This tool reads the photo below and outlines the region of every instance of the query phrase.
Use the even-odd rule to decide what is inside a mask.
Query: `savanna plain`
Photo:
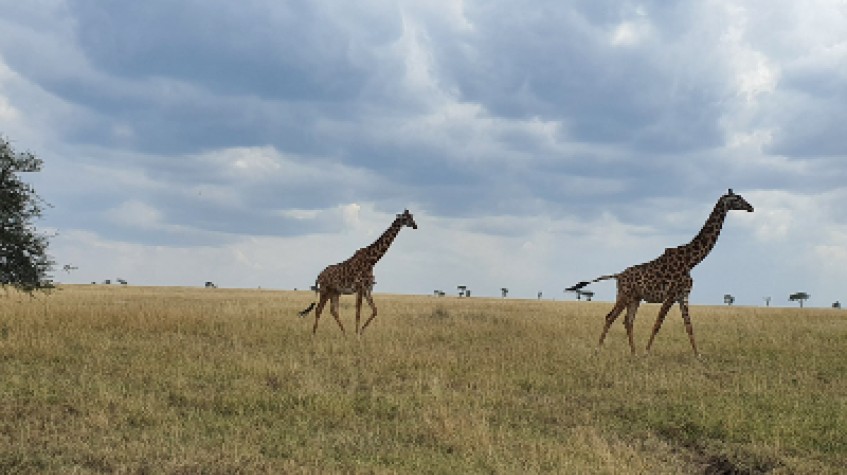
[[[296,314],[313,300],[312,292],[66,285],[45,296],[0,295],[0,473],[779,473],[845,473],[847,454],[847,310],[692,306],[692,319],[703,358],[694,358],[677,310],[670,312],[649,356],[642,353],[658,308],[643,304],[636,320],[637,356],[631,357],[622,324],[616,323],[599,354],[594,350],[609,303],[387,295],[375,294],[380,313],[362,337],[354,335],[354,298],[342,298],[341,314],[346,336],[326,311],[315,336],[310,333],[314,315],[301,319]]]

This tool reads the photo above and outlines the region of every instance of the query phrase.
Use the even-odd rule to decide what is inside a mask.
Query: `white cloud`
[[[816,242],[811,243],[815,258],[813,265],[825,273],[825,277],[832,279],[839,283],[843,282],[847,275],[847,224],[839,223],[831,223],[822,229]]]
[[[298,220],[313,219],[317,218],[321,212],[318,210],[287,209],[278,211],[281,216],[287,217]]]
[[[730,73],[734,75],[735,87],[738,95],[743,97],[746,103],[753,103],[759,94],[775,92],[779,77],[779,69],[768,57],[765,53],[755,48],[748,39],[749,30],[748,23],[750,15],[757,15],[757,11],[752,11],[748,8],[734,4],[724,5],[727,23],[721,38],[721,47],[729,59]]]
[[[272,173],[281,169],[281,165],[267,153],[250,153],[256,150],[237,149],[235,152],[236,157],[231,157],[235,159],[231,166],[236,170],[252,176],[262,176],[268,173]]]
[[[756,206],[756,213],[732,215],[724,231],[730,236],[698,271],[698,296],[722,295],[731,270],[759,304],[761,273],[776,287],[795,279],[817,283],[820,296],[839,291],[816,276],[842,280],[844,164],[841,102],[847,70],[847,16],[842,2],[819,0],[806,4],[719,0],[666,6],[576,5],[544,0],[530,10],[507,2],[431,1],[361,2],[349,7],[323,2],[282,6],[250,2],[235,10],[187,7],[178,15],[167,2],[151,1],[141,11],[124,4],[93,8],[85,3],[10,3],[0,22],[0,122],[9,138],[46,159],[38,189],[54,204],[45,223],[58,228],[57,258],[84,261],[93,281],[118,275],[140,283],[191,283],[214,279],[223,285],[306,286],[325,265],[342,260],[380,234],[404,206],[415,213],[420,229],[404,231],[378,270],[379,290],[427,292],[466,283],[479,295],[496,295],[504,285],[515,296],[556,295],[568,284],[651,259],[668,246],[681,244],[696,232],[717,192],[733,186]],[[210,25],[221,32],[239,31],[235,44],[207,34]],[[166,22],[155,36],[138,34],[154,19]],[[598,289],[598,297],[611,298],[612,284]]]
[[[361,210],[361,206],[355,203],[352,203],[342,206],[342,216],[346,226],[352,228],[357,228],[360,223],[360,219],[359,215]]]
[[[127,227],[145,229],[158,228],[162,226],[162,214],[155,208],[145,203],[138,201],[132,200],[124,202],[108,211],[107,214],[110,220],[117,224]]]
[[[263,270],[265,267],[262,263],[248,256],[244,249],[235,246],[232,250],[235,262],[239,265],[243,267],[257,271]]]
[[[424,17],[431,21],[443,21],[455,29],[461,31],[472,31],[474,27],[471,20],[466,15],[466,0],[438,0],[425,2],[421,2],[413,0],[404,0],[400,2],[404,11],[416,17]]]
[[[126,124],[116,124],[112,126],[112,134],[118,142],[126,142],[134,140],[136,136],[134,129],[130,125]]]
[[[282,153],[273,146],[256,146],[254,147],[236,147],[219,149],[187,157],[196,161],[200,166],[215,170],[217,174],[235,181],[258,182],[272,182],[278,186],[322,182],[344,182],[351,185],[358,185],[371,182],[377,178],[367,171],[353,166],[349,166],[327,158],[290,155]]]
[[[101,282],[106,279],[125,278],[130,284],[143,285],[185,285],[200,286],[206,281],[213,281],[221,285],[259,286],[261,282],[270,287],[274,283],[267,274],[254,278],[255,269],[248,260],[239,260],[237,249],[239,244],[221,247],[175,247],[155,246],[111,240],[86,230],[66,230],[52,240],[50,250],[60,264],[69,263],[79,268],[70,274],[55,274],[58,281],[74,283]],[[271,257],[265,253],[264,258]]]
[[[634,46],[639,44],[649,37],[651,31],[650,27],[642,11],[642,17],[636,20],[629,20],[619,23],[612,31],[610,35],[610,43],[614,46]]]
[[[740,218],[740,225],[750,228],[754,231],[756,238],[762,241],[780,241],[795,238],[798,233],[805,235],[811,230],[807,227],[810,223],[817,222],[823,218],[823,213],[819,206],[819,197],[776,190],[764,190],[745,193],[745,197],[755,207],[755,213],[745,214]]]
[[[404,60],[404,74],[403,81],[409,94],[414,97],[422,96],[419,102],[424,104],[431,100],[446,100],[452,95],[443,89],[444,85],[440,81],[436,63],[429,45],[431,40],[426,30],[414,18],[404,14],[402,18],[403,33],[395,46],[397,55]]]
[[[19,115],[18,110],[11,105],[6,97],[0,96],[0,121],[12,121],[16,119]]]

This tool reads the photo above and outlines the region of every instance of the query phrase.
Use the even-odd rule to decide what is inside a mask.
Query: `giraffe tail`
[[[297,313],[302,318],[309,314],[314,307],[315,307],[316,303],[314,300],[307,308]],[[319,280],[316,280],[315,284],[311,288],[315,293],[316,299],[319,292]]]
[[[592,283],[604,280],[612,279],[617,278],[618,274],[613,274],[609,275],[605,275],[597,278],[591,281],[584,281],[580,282],[573,286],[565,289],[565,291],[569,291],[574,292]]]
[[[309,314],[315,306],[317,302],[312,302],[307,308],[299,312],[298,315],[302,318]]]
[[[582,281],[573,286],[566,288],[565,291],[575,292],[576,291],[590,284],[590,282],[586,281]]]

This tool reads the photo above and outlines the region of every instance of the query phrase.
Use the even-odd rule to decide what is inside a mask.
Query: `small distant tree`
[[[459,292],[459,297],[463,297],[465,294],[467,287],[468,286],[463,285],[459,285],[458,284],[457,289]]]
[[[769,306],[771,299],[771,297],[767,296],[769,297],[763,297],[764,302],[765,300],[766,306],[766,307],[770,307]]]
[[[577,300],[581,300],[583,296],[586,297],[586,301],[591,301],[592,297],[596,294],[592,291],[590,291],[578,289],[571,290],[567,289],[566,288],[564,292],[573,292],[576,294]]]
[[[465,290],[465,297],[466,297],[470,298],[471,296],[471,291],[472,290],[469,289]]]
[[[809,299],[810,297],[809,293],[803,292],[799,292],[792,294],[789,296],[789,300],[792,301],[798,301],[801,309],[804,305],[804,301]]]
[[[540,300],[542,299],[542,293],[540,290],[537,294],[537,299]]]
[[[729,294],[725,294],[723,298],[724,303],[729,306],[730,306],[734,303],[735,299],[735,297]]]
[[[54,287],[49,274],[55,264],[47,254],[48,238],[35,229],[33,221],[41,216],[46,203],[36,193],[33,187],[20,179],[19,174],[39,172],[43,162],[32,153],[17,153],[5,139],[0,136],[0,288],[10,286],[30,294],[35,291],[46,291]]]
[[[503,287],[505,288],[501,288],[501,292],[502,298],[506,298],[508,294],[509,290],[510,289]]]
[[[839,301],[837,301],[832,304],[832,308],[840,309],[841,307],[841,305]]]

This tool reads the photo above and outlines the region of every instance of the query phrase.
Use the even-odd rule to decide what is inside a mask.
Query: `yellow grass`
[[[561,302],[375,295],[380,314],[362,338],[342,334],[327,313],[313,338],[310,333],[313,316],[300,320],[295,313],[314,299],[310,292],[66,285],[52,295],[31,299],[14,295],[0,299],[0,473],[551,473],[839,473],[847,463],[847,310],[692,307],[693,322],[704,360],[694,359],[678,314],[671,312],[649,356],[630,357],[623,326],[616,323],[599,355],[593,352],[609,303]],[[643,350],[657,307],[643,304],[636,322],[636,342]],[[353,298],[346,298],[340,311],[348,331],[353,328]]]

